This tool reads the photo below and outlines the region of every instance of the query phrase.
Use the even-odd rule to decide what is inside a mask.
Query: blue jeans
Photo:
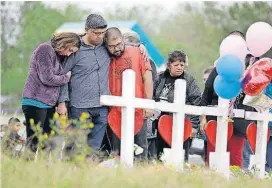
[[[93,124],[94,122],[94,126],[92,129],[91,133],[88,134],[87,138],[87,142],[90,147],[95,150],[99,150],[101,146],[106,129],[108,122],[107,123],[108,115],[108,107],[104,107],[86,108],[79,108],[71,107],[70,110],[70,118],[75,119],[79,119],[80,115],[81,117],[82,112],[85,112],[89,114],[92,119]]]
[[[270,136],[270,139],[267,145],[267,149],[266,160],[266,171],[271,171],[272,173],[272,136]]]
[[[243,153],[243,169],[246,170],[248,169],[250,161],[250,155],[254,154],[253,153],[253,152],[247,139],[245,139]]]

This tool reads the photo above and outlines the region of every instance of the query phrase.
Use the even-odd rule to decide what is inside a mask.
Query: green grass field
[[[140,187],[149,188],[158,187],[167,188],[184,187],[188,188],[195,187],[203,187],[224,188],[229,187],[233,188],[244,187],[251,187],[272,188],[272,180],[260,180],[247,176],[241,176],[233,177],[229,180],[207,170],[199,168],[192,170],[188,173],[180,173],[160,165],[138,165],[133,169],[129,170],[129,169],[118,168],[112,169],[101,167],[94,163],[81,162],[76,164],[77,163],[59,162],[49,163],[46,161],[40,160],[35,163],[33,161],[29,162],[22,159],[11,159],[3,155],[1,160],[2,166],[2,187],[5,188],[73,188],[92,188],[131,187],[136,188]]]

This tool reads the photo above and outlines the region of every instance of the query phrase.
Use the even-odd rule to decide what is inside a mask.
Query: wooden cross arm
[[[149,109],[155,109],[155,101],[150,99],[137,98],[136,97],[133,101],[134,104],[132,105],[136,108]]]
[[[185,114],[196,115],[201,115],[220,116],[226,116],[228,115],[226,109],[226,108],[213,107],[199,106],[185,105],[185,107],[183,109],[179,108],[183,105],[179,104],[169,103],[164,103],[156,102],[155,104],[155,108],[161,111],[170,112],[174,113],[179,112],[182,110],[183,110]],[[245,111],[243,110],[237,109],[232,110],[234,111],[235,117],[242,118],[244,118],[244,115]]]
[[[122,107],[131,106],[135,108],[148,109],[155,109],[155,102],[154,100],[139,98],[135,98],[131,100],[126,100],[126,98],[118,96],[104,95],[103,94],[100,98],[100,103],[101,105],[114,106]]]
[[[102,95],[100,98],[100,104],[102,105],[111,106],[115,106],[122,107],[127,106],[127,101],[122,97],[118,96]]]
[[[268,121],[272,121],[272,114],[268,113],[264,113],[250,112],[246,112],[245,114],[245,118],[248,120],[253,120],[262,121],[266,120]]]

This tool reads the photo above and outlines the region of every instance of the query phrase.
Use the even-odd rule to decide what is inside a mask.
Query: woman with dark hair
[[[243,149],[246,132],[247,127],[251,122],[242,118],[233,118],[233,134],[231,138],[228,142],[227,149],[230,153],[230,165],[233,166],[238,166],[242,169],[243,159]],[[214,105],[214,106],[218,105],[218,95],[215,93],[213,85],[215,79],[218,74],[215,67],[214,68],[210,74],[205,84],[204,93],[203,91],[201,106],[203,106]],[[234,102],[233,108],[236,109],[242,109],[248,111],[254,111],[256,110],[252,107],[244,105],[243,102],[245,95],[242,91],[236,98]],[[200,126],[202,132],[204,132],[207,122],[211,120],[216,120],[218,119],[214,116],[202,116]],[[207,161],[205,162],[209,163],[209,153],[214,151],[215,149],[212,145],[208,139],[207,148]],[[241,36],[244,40],[244,34],[239,31],[234,31],[229,34],[232,35],[236,35]],[[245,64],[247,67],[249,64],[247,61]]]
[[[177,79],[182,79],[186,81],[186,104],[195,105],[199,105],[201,101],[201,93],[196,81],[195,78],[185,71],[185,67],[187,63],[187,57],[183,51],[176,50],[171,53],[168,56],[167,69],[163,72],[158,75],[154,83],[154,88],[153,97],[155,101],[164,101],[168,102],[173,103],[174,99],[174,84]],[[157,144],[157,154],[158,156],[163,152],[163,148],[170,148],[158,133]],[[191,120],[193,127],[193,134],[196,134],[196,130],[199,125],[199,116],[186,115],[187,118]],[[190,145],[190,138],[184,143],[185,155],[185,160],[188,160],[188,153]],[[160,115],[168,114],[170,113],[163,113]],[[157,120],[153,123],[158,123]]]
[[[61,33],[54,36],[51,41],[40,44],[34,51],[31,57],[30,62],[30,66],[27,80],[23,91],[22,108],[26,121],[26,126],[28,141],[28,143],[32,151],[35,151],[38,140],[37,138],[30,138],[35,134],[31,128],[30,119],[33,119],[35,125],[39,123],[44,133],[48,133],[51,131],[50,124],[50,120],[53,116],[60,91],[60,86],[68,83],[71,77],[71,71],[66,74],[62,74],[62,62],[65,56],[69,56],[74,53],[78,50],[81,44],[80,38],[77,34],[73,33]]]

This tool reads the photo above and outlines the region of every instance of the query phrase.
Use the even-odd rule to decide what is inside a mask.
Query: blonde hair
[[[62,32],[64,33],[60,33],[53,35],[53,37],[51,39],[51,44],[55,51],[60,51],[68,46],[73,46],[79,48],[81,44],[81,42],[80,38],[76,33],[68,32]]]

